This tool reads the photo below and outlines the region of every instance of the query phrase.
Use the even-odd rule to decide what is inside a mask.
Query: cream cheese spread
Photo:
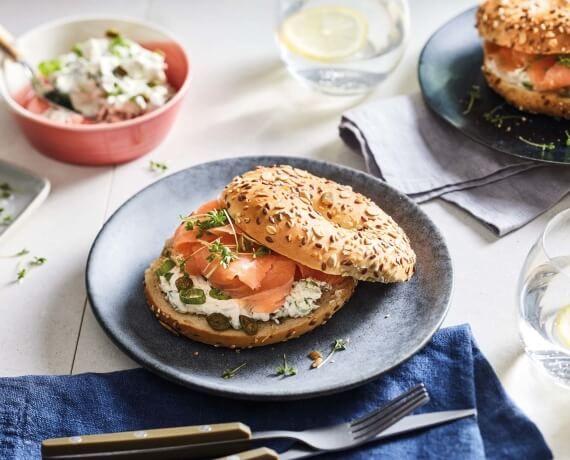
[[[307,316],[319,306],[317,302],[321,298],[323,289],[329,287],[327,283],[308,278],[297,281],[293,284],[290,294],[286,298],[282,307],[272,313],[257,313],[249,311],[245,306],[235,299],[222,300],[211,297],[209,294],[212,287],[202,276],[189,276],[193,283],[193,287],[204,290],[206,302],[202,304],[186,304],[181,301],[179,291],[176,286],[176,280],[184,275],[178,267],[174,267],[166,276],[159,276],[160,287],[166,298],[175,310],[180,313],[189,313],[201,315],[208,315],[214,313],[219,313],[227,317],[233,329],[241,329],[239,316],[243,315],[259,321],[274,321],[279,324],[279,318],[295,318]]]
[[[165,104],[174,92],[166,80],[166,61],[162,54],[147,49],[132,40],[117,35],[109,38],[92,38],[74,45],[71,52],[38,64],[47,86],[69,96],[73,108],[84,116],[91,117],[100,117],[106,121],[115,121],[136,117]],[[52,119],[61,119],[60,115],[49,114]]]

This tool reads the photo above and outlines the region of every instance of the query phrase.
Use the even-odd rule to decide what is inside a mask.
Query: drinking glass
[[[551,219],[540,237],[531,249],[524,264],[519,281],[519,330],[527,354],[536,364],[559,383],[570,388],[570,209],[566,209]]]
[[[343,95],[354,95],[370,91],[393,71],[402,58],[409,34],[409,12],[407,0],[279,0],[276,36],[282,58],[292,76],[309,86],[328,94]],[[339,56],[334,55],[334,43],[350,43],[355,26],[359,29],[359,37],[353,47],[348,46],[348,50],[339,50]],[[310,46],[316,34],[326,49],[328,43],[328,55],[319,54]],[[295,31],[300,31],[301,38],[294,37],[288,32],[295,21]],[[311,14],[319,11],[339,12],[339,14]]]

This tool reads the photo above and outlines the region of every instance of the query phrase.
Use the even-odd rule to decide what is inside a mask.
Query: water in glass
[[[570,210],[566,210],[553,218],[529,253],[522,270],[519,285],[519,330],[528,356],[560,384],[570,387]]]
[[[281,56],[293,76],[312,87],[329,94],[352,95],[366,92],[372,89],[392,72],[402,57],[409,32],[409,14],[406,0],[280,0],[276,36],[281,52]]]

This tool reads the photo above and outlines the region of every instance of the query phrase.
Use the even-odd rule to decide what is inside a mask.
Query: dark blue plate
[[[246,157],[201,164],[166,177],[138,193],[117,210],[104,226],[95,240],[88,259],[86,278],[88,296],[96,318],[113,341],[133,359],[153,372],[183,385],[231,397],[253,399],[300,399],[342,391],[367,382],[407,359],[422,348],[439,327],[447,312],[452,288],[452,268],[447,248],[437,228],[423,212],[405,196],[365,173],[328,163],[290,157]],[[171,236],[179,222],[179,215],[188,213],[204,202],[218,196],[225,185],[235,176],[260,165],[286,163],[351,186],[370,197],[395,218],[406,231],[418,256],[417,273],[410,282],[403,284],[360,283],[353,298],[324,326],[295,340],[271,346],[239,351],[212,347],[173,335],[160,326],[146,305],[143,290],[143,271],[160,254],[165,239]],[[307,354],[314,349],[326,353],[337,338],[350,339],[349,347],[336,355],[334,361],[317,370],[311,370]],[[275,376],[275,370],[281,364],[283,353],[298,372],[297,376],[285,378]],[[244,362],[248,363],[232,380],[221,379],[224,369],[235,367]]]
[[[427,42],[420,56],[418,72],[420,85],[425,101],[433,111],[472,139],[495,150],[522,158],[544,162],[562,164],[570,164],[570,147],[566,146],[565,130],[570,130],[570,121],[518,111],[488,87],[481,71],[481,67],[483,59],[482,42],[475,27],[475,7],[454,18],[439,29]],[[470,91],[474,85],[479,87],[481,98],[474,103],[471,111],[465,114],[468,104]],[[495,110],[494,114],[517,117],[505,120],[499,127],[498,121],[492,122],[485,120],[485,114]],[[520,138],[539,144],[555,143],[556,147],[552,151],[529,145]]]

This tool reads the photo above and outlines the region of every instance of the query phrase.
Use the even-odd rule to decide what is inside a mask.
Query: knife
[[[228,460],[259,460],[272,459],[291,460],[310,457],[326,452],[313,450],[309,448],[293,448],[282,454],[278,454],[270,448],[260,448],[249,451],[233,454],[249,447],[252,441],[256,440],[255,432],[248,437],[249,431],[245,425],[239,424],[225,424],[230,425],[232,430],[225,429],[224,432],[232,431],[232,435],[219,442],[208,442],[208,439],[187,445],[182,444],[122,450],[109,450],[102,452],[85,452],[65,453],[61,450],[42,449],[43,460],[79,460],[138,459],[142,460],[151,458],[192,459],[216,456],[229,455],[229,457],[222,457]],[[438,425],[478,414],[475,409],[446,411],[407,416],[389,428],[367,443],[410,432]],[[53,440],[44,441],[43,445],[50,441],[52,446],[65,437],[58,440]],[[215,427],[220,425],[210,425]],[[146,430],[150,432],[154,430]]]

